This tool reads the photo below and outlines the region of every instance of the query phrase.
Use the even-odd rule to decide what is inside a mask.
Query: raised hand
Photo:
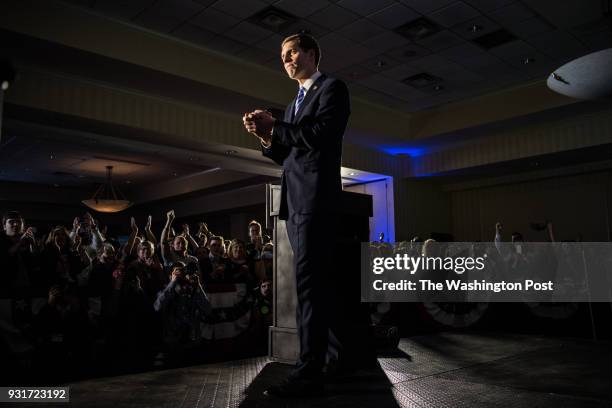
[[[131,217],[130,222],[130,226],[133,233],[137,234],[138,232],[138,227],[137,225],[134,217]]]
[[[176,217],[175,214],[174,210],[171,210],[167,212],[166,216],[168,221],[172,222],[175,218]]]
[[[172,272],[171,277],[171,281],[175,281],[181,277],[182,275],[182,271],[178,269],[174,269]]]
[[[30,240],[30,241],[34,242],[34,235],[32,227],[28,227],[25,231],[23,235],[21,237],[22,240]]]
[[[145,231],[151,230],[152,222],[152,217],[150,214],[147,219],[147,221],[145,227]]]
[[[185,224],[182,225],[183,233],[183,235],[188,236],[190,232],[190,230],[189,225],[185,223]]]

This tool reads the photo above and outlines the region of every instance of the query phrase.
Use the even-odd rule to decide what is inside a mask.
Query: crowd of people
[[[175,212],[168,211],[159,239],[152,230],[151,215],[141,230],[133,217],[130,221],[129,237],[123,242],[114,237],[89,214],[74,218],[70,230],[62,225],[55,226],[47,234],[39,234],[16,210],[3,214],[0,238],[0,262],[2,274],[0,289],[0,317],[3,360],[8,361],[17,368],[60,379],[56,374],[86,375],[92,371],[169,366],[267,353],[267,327],[271,324],[272,302],[271,296],[273,243],[263,233],[261,224],[253,220],[247,225],[249,240],[233,239],[228,241],[210,231],[203,221],[193,230],[185,223],[176,233]]]

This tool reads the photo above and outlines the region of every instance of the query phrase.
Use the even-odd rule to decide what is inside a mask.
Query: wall
[[[415,236],[419,236],[423,239],[429,238],[432,232],[451,233],[451,217],[450,194],[442,189],[441,185],[429,179],[405,178],[395,180],[395,190],[396,241],[402,241],[409,240]]]
[[[597,172],[599,173],[569,175],[468,189],[449,192],[452,204],[452,231],[458,241],[492,241],[495,233],[495,223],[500,220],[504,227],[504,239],[510,239],[510,234],[515,231],[521,232],[527,241],[546,241],[545,233],[532,230],[529,223],[552,220],[556,241],[573,240],[582,235],[582,241],[606,241],[610,239],[609,226],[610,213],[608,202],[611,189],[610,183],[612,172]]]

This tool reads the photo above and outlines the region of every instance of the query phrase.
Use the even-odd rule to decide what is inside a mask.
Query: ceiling
[[[277,181],[281,170],[259,154],[235,147],[227,148],[221,145],[207,146],[201,143],[194,149],[172,147],[167,145],[142,142],[122,134],[125,130],[104,128],[101,133],[71,129],[68,120],[59,117],[64,126],[53,126],[36,117],[36,111],[28,111],[29,120],[24,121],[10,117],[3,122],[3,132],[0,147],[0,182],[4,193],[0,200],[10,199],[9,187],[20,183],[20,194],[25,184],[31,186],[34,193],[43,185],[88,198],[106,178],[106,166],[113,166],[113,184],[130,200],[142,203],[208,191],[229,190],[249,185]],[[385,175],[342,167],[343,184],[356,184],[383,179]],[[9,109],[10,116],[19,116],[13,110]],[[96,129],[92,123],[83,128]]]
[[[284,36],[306,29],[318,38],[323,51],[321,69],[347,81],[353,95],[371,102],[406,112],[413,112],[545,78],[556,68],[568,61],[591,52],[612,46],[612,32],[607,1],[595,0],[566,0],[562,2],[547,0],[516,1],[510,0],[378,0],[309,0],[193,0],[72,0],[67,2],[80,8],[274,69],[282,70],[278,53],[279,44]]]
[[[362,101],[385,107],[416,117],[411,129],[389,136],[349,128],[346,140],[381,150],[385,142],[401,143],[401,154],[432,152],[463,143],[475,143],[499,127],[508,128],[529,121],[549,121],[595,108],[587,102],[558,106],[551,105],[531,115],[513,112],[506,118],[457,123],[455,131],[429,130],[427,138],[408,140],[424,124],[430,127],[441,121],[450,122],[450,115],[437,115],[430,108],[469,99],[478,95],[499,96],[498,91],[544,79],[553,69],[574,58],[612,45],[612,31],[605,0],[566,0],[561,3],[549,0],[518,1],[506,0],[343,0],[339,1],[257,0],[59,0],[55,3],[87,16],[83,11],[102,17],[103,24],[121,21],[130,31],[149,31],[225,55],[263,66],[261,73],[283,74],[277,51],[283,36],[306,29],[319,39],[323,52],[321,70],[347,80],[353,96]],[[280,169],[251,149],[194,142],[193,146],[174,147],[166,135],[140,134],[141,130],[60,115],[5,103],[5,120],[0,150],[0,181],[33,183],[92,191],[104,178],[106,165],[114,166],[114,180],[120,188],[145,202],[250,180],[259,176],[278,178]],[[87,49],[67,45],[49,38],[1,29],[0,48],[21,66],[65,75],[196,106],[207,106],[232,115],[255,106],[283,107],[269,102],[286,99],[265,95],[260,98],[239,87],[234,88],[168,72]],[[362,183],[386,176],[343,167],[344,183]],[[265,23],[279,20],[259,18],[270,9],[289,22],[273,29]],[[497,99],[505,110],[509,100],[502,94]],[[383,126],[388,119],[372,124],[375,129]]]

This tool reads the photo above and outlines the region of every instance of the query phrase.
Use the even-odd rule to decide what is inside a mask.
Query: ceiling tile
[[[611,5],[609,1],[605,0],[600,1],[592,0],[566,0],[562,2],[551,0],[540,0],[536,1],[530,1],[526,2],[534,11],[556,27],[566,29],[580,25],[588,24],[607,15],[609,20]]]
[[[190,20],[190,23],[210,31],[218,33],[223,33],[228,29],[238,24],[240,20],[237,18],[211,8],[208,8]]]
[[[404,4],[420,13],[425,14],[429,13],[438,9],[440,9],[452,3],[457,0],[399,0]]]
[[[485,12],[493,11],[517,0],[462,0],[470,4],[479,10]]]
[[[466,42],[455,34],[447,30],[444,30],[423,39],[417,41],[417,45],[418,44],[433,51],[437,51],[457,45]]]
[[[534,47],[523,41],[517,40],[492,49],[491,52],[502,59],[515,67],[522,69],[534,69],[532,68],[542,66],[542,64],[551,61],[535,49]],[[529,59],[535,59],[531,64],[525,64],[524,62]]]
[[[269,61],[276,56],[273,53],[264,51],[260,49],[252,47],[247,47],[234,55],[239,58],[248,62],[259,64],[264,64]],[[279,64],[280,67],[280,61]]]
[[[217,1],[218,0],[192,0],[195,2],[204,6],[205,7],[207,7],[211,5]]]
[[[205,44],[217,36],[217,34],[210,31],[205,30],[197,26],[190,24],[184,24],[172,32],[172,36],[191,42],[197,44],[201,45]]]
[[[308,16],[320,10],[325,8],[330,5],[329,1],[325,0],[310,0],[306,1],[300,0],[282,0],[275,3],[274,6],[298,17],[303,18]]]
[[[487,53],[481,49],[481,48],[471,43],[466,43],[460,45],[443,50],[439,52],[439,55],[461,64],[465,61],[469,61],[473,57],[485,54]]]
[[[461,62],[461,65],[480,74],[484,74],[489,77],[494,78],[500,75],[511,73],[516,71],[516,69],[500,59],[488,53],[484,53],[484,54],[472,56],[472,57]]]
[[[583,37],[588,36],[606,31],[607,33],[609,30],[609,20],[605,18],[601,18],[588,23],[576,26],[569,30],[573,34],[580,38]]]
[[[320,38],[319,41],[322,51],[322,69],[327,71],[334,72],[346,67],[359,63],[375,56],[376,52],[362,46],[335,33],[330,33]],[[326,59],[326,55],[332,56]]]
[[[360,42],[365,41],[370,38],[380,34],[386,31],[381,27],[374,23],[364,18],[362,18],[336,31],[343,36],[352,40]]]
[[[435,75],[434,71],[439,72],[438,68],[451,69],[455,68],[459,69],[460,65],[449,60],[438,54],[431,54],[413,62],[410,64],[416,67],[420,68],[424,71],[432,73]]]
[[[386,70],[381,72],[381,74],[390,78],[394,80],[400,81],[406,78],[423,72],[422,68],[409,64],[403,64]]]
[[[293,23],[282,30],[281,30],[280,34],[285,36],[292,35],[298,33],[302,31],[306,31],[313,36],[318,39],[328,33],[329,33],[329,29],[307,20],[300,20]]]
[[[410,41],[404,37],[389,31],[386,31],[381,34],[368,39],[361,44],[365,46],[378,52],[379,53],[383,53],[391,49],[401,47],[410,44]]]
[[[451,30],[456,33],[463,38],[470,40],[481,36],[497,30],[500,28],[500,25],[488,18],[483,16],[481,16],[474,19],[469,20],[451,27]]]
[[[534,46],[543,53],[554,59],[561,60],[566,60],[570,58],[575,58],[584,55],[589,52],[587,47],[571,35],[564,31],[558,30],[554,30],[529,39],[528,43]]]
[[[273,34],[259,41],[253,45],[259,49],[269,52],[275,55],[278,59],[280,64],[281,44],[285,37],[281,35],[277,34]]]
[[[368,18],[383,27],[389,29],[393,29],[417,18],[420,17],[420,14],[399,3],[397,3],[368,16]]]
[[[488,14],[492,19],[503,25],[507,27],[514,25],[518,23],[526,20],[535,16],[534,12],[526,6],[520,2],[516,2],[509,5],[494,11]]]
[[[238,18],[244,19],[255,14],[269,5],[261,0],[220,0],[214,3],[212,7]]]
[[[354,65],[349,67],[348,67],[334,73],[334,76],[338,77],[346,81],[352,82],[355,81],[360,80],[371,75],[375,74],[375,72],[368,69],[362,66],[358,65]]]
[[[604,32],[588,35],[581,37],[581,41],[589,47],[591,51],[596,51],[612,47],[612,32],[604,31]]]
[[[114,17],[129,20],[135,17],[155,2],[152,0],[135,0],[127,2],[123,0],[108,0],[101,2],[99,1],[94,4],[94,8],[104,14]]]
[[[370,70],[377,72],[381,72],[390,68],[397,66],[401,64],[401,62],[386,55],[379,55],[369,59],[360,63],[360,65]]]
[[[527,40],[532,37],[553,30],[554,28],[553,26],[539,17],[537,16],[528,19],[523,21],[519,23],[508,26],[508,30],[510,31],[518,37],[522,39]]]
[[[167,33],[179,27],[184,20],[172,18],[167,16],[154,13],[147,13],[146,16],[141,16],[133,22],[144,27],[151,30],[162,33]]]
[[[344,8],[334,5],[330,5],[330,6],[312,14],[308,18],[308,20],[331,30],[334,30],[346,25],[360,18],[358,15]]]
[[[168,2],[157,2],[138,17],[135,22],[151,29],[162,32],[167,32],[177,27],[182,23],[198,13],[205,8],[203,5],[194,2],[190,0],[174,0],[172,3]]]
[[[206,46],[207,47],[220,52],[228,54],[232,54],[241,51],[249,46],[246,44],[220,35],[215,38],[207,43]]]
[[[379,0],[375,1],[369,0],[340,0],[337,4],[342,7],[346,8],[354,12],[363,16],[369,15],[386,7],[394,3],[396,0]]]
[[[480,82],[484,80],[484,77],[480,74],[457,65],[450,65],[440,66],[429,71],[432,74],[438,77],[443,78],[445,82],[450,82],[455,83],[457,87],[462,86],[470,86],[474,83]]]
[[[411,62],[431,53],[429,50],[421,46],[414,44],[411,44],[404,46],[393,49],[384,54],[399,61],[403,63]]]
[[[516,40],[511,42],[501,45],[490,50],[491,53],[503,59],[514,59],[515,57],[524,55],[536,50],[536,49],[524,41]]]
[[[359,83],[379,92],[382,92],[386,94],[395,96],[398,98],[405,100],[419,95],[417,91],[413,88],[398,81],[383,75],[376,74],[357,81]]]
[[[462,2],[457,2],[452,4],[427,15],[428,18],[445,27],[450,27],[475,18],[481,14],[476,9]]]
[[[237,41],[249,44],[254,44],[261,40],[270,36],[272,32],[249,22],[243,21],[225,32],[224,35],[228,37]]]

